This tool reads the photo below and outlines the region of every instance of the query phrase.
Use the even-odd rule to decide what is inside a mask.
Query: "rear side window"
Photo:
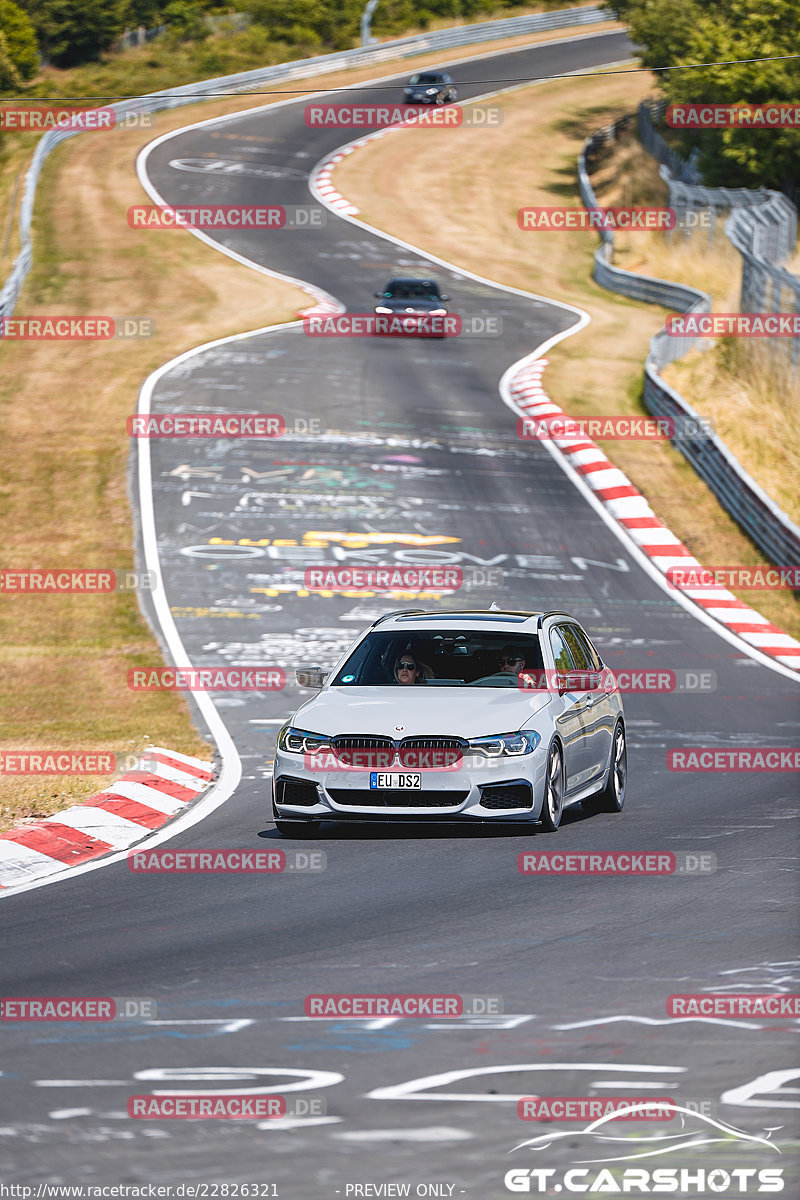
[[[559,626],[559,631],[563,636],[569,646],[576,669],[581,670],[590,670],[592,665],[587,648],[578,636],[578,628],[572,625]]]
[[[572,628],[576,637],[584,648],[589,657],[590,664],[593,670],[600,670],[602,667],[602,662],[597,652],[588,637],[583,630],[576,626]]]
[[[556,670],[564,672],[573,670],[574,666],[568,647],[562,635],[563,626],[551,629],[549,635],[551,647],[553,654]]]

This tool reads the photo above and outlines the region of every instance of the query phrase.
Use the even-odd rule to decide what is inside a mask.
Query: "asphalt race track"
[[[497,384],[508,365],[577,322],[575,310],[488,286],[329,213],[320,229],[217,233],[216,240],[255,263],[309,282],[354,312],[371,311],[373,294],[393,272],[436,277],[460,314],[502,318],[502,337],[311,339],[298,324],[225,342],[185,357],[155,381],[153,411],[281,413],[288,424],[319,419],[321,433],[293,433],[274,441],[150,441],[157,541],[164,587],[188,658],[195,665],[279,666],[291,677],[284,691],[216,694],[213,700],[242,760],[242,781],[228,801],[169,846],[325,851],[325,871],[292,875],[133,875],[122,862],[2,901],[2,992],[12,995],[150,997],[158,1018],[117,1024],[8,1024],[0,1064],[0,1177],[6,1182],[275,1184],[274,1195],[303,1199],[403,1193],[352,1190],[352,1185],[410,1184],[410,1195],[505,1197],[504,1174],[513,1167],[561,1169],[634,1153],[647,1123],[624,1126],[624,1148],[580,1133],[585,1123],[542,1125],[517,1119],[519,1096],[667,1096],[692,1112],[657,1131],[683,1135],[684,1150],[643,1164],[699,1169],[784,1168],[786,1196],[798,1196],[796,1020],[668,1018],[667,996],[695,992],[796,993],[797,797],[791,774],[673,774],[665,763],[671,748],[797,745],[797,685],[700,621],[654,580],[540,444],[520,441]],[[303,593],[304,567],[367,562],[462,566],[470,586],[445,605],[568,610],[584,623],[612,669],[660,668],[712,674],[716,690],[626,695],[630,777],[624,814],[589,817],[569,810],[557,834],[428,826],[326,826],[312,842],[281,839],[270,820],[269,773],[277,728],[305,693],[292,681],[295,666],[331,663],[367,622],[397,603]],[[313,166],[352,135],[304,126],[304,98],[278,108],[203,125],[160,141],[145,162],[151,186],[170,204],[316,204],[306,185]],[[584,69],[628,58],[631,44],[616,32],[477,59],[451,68],[462,99],[501,87],[494,82]],[[517,854],[532,849],[665,851],[716,855],[716,872],[652,878],[526,877],[517,870]],[[458,994],[502,998],[502,1015],[423,1020],[316,1020],[303,1016],[306,994],[345,992]],[[232,1093],[252,1088],[310,1101],[305,1111],[278,1121],[133,1121],[125,1112],[129,1096],[159,1091]],[[704,1115],[737,1126],[743,1136],[719,1146]],[[511,1149],[554,1128],[575,1132],[543,1149]],[[395,99],[400,75],[384,90],[356,90],[355,100]],[[500,568],[503,581],[488,586],[481,572]]]

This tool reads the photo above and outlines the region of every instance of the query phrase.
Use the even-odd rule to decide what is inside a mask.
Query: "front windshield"
[[[444,632],[430,630],[371,632],[347,660],[331,682],[335,686],[386,686],[519,687],[519,673],[543,670],[543,664],[538,636],[467,630],[448,629]]]
[[[409,81],[410,85],[438,85],[440,82],[440,77],[433,74],[420,73],[412,75]]]
[[[424,281],[425,282],[414,282],[400,283],[392,282],[388,285],[387,294],[395,299],[408,299],[424,297],[439,297],[439,291],[436,283]]]

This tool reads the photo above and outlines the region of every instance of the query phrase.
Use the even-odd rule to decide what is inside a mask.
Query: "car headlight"
[[[430,310],[427,315],[432,316],[439,316],[447,314],[447,310],[443,308],[438,309]]]
[[[392,309],[386,307],[378,306],[374,310],[376,314],[380,313],[381,314],[391,314]]]
[[[478,738],[469,740],[469,748],[471,752],[483,754],[486,758],[518,757],[532,753],[540,743],[541,739],[540,735],[534,731],[523,731],[515,733],[510,733]]]
[[[330,749],[330,739],[324,736],[294,728],[290,725],[286,725],[280,731],[278,738],[278,747],[283,750],[297,754],[314,753]]]

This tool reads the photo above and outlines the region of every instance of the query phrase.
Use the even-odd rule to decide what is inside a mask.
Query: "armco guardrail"
[[[703,437],[684,437],[677,434],[672,440],[728,511],[772,562],[782,565],[800,562],[800,530],[744,470],[735,457],[714,433]],[[658,304],[684,312],[709,312],[711,304],[710,297],[702,291],[677,283],[639,275],[613,266],[613,232],[601,231],[601,244],[596,251],[593,277],[600,286],[635,299]],[[700,339],[670,338],[663,329],[650,340],[650,352],[645,364],[644,402],[648,410],[657,417],[674,417],[677,429],[689,427],[702,429],[702,418],[682,396],[661,378],[659,371],[667,363],[685,355]],[[586,142],[578,161],[578,175],[581,198],[587,208],[599,207],[586,167],[586,152],[597,145],[596,137]],[[609,141],[609,130],[603,130],[602,137]]]
[[[608,10],[594,6],[572,8],[482,23],[394,40],[365,49],[359,48],[211,79],[160,91],[110,105],[119,118],[131,113],[153,112],[193,103],[200,99],[241,93],[264,83],[313,77],[346,68],[357,68],[452,48],[539,32],[597,23],[611,19]],[[21,250],[0,293],[0,317],[10,315],[14,310],[22,286],[32,264],[31,226],[37,183],[43,163],[57,145],[82,131],[48,131],[41,139],[26,177],[19,222]]]

